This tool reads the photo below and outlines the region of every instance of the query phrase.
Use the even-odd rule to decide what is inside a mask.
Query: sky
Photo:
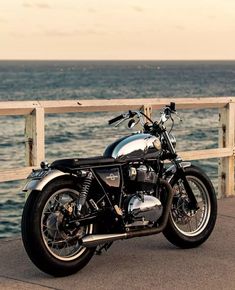
[[[91,60],[164,60],[235,59],[235,0],[0,0],[0,59],[4,60],[11,59],[24,59]]]

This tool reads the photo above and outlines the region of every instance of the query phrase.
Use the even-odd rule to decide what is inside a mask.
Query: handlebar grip
[[[120,115],[114,118],[109,120],[108,123],[110,125],[122,119],[123,119],[123,115]]]

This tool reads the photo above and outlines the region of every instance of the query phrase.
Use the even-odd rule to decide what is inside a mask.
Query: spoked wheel
[[[79,242],[84,235],[87,234],[92,233],[92,229],[93,225],[82,227],[77,228],[73,223],[70,227],[69,223],[72,218],[76,218],[76,200],[78,199],[79,193],[78,191],[70,188],[64,188],[57,191],[49,198],[44,207],[42,212],[41,221],[41,233],[45,244],[49,252],[55,257],[60,260],[69,261],[75,259],[81,255],[87,248],[82,247]]]
[[[217,213],[217,201],[213,186],[207,176],[198,167],[192,166],[185,169],[186,177],[198,203],[198,210],[194,211],[189,209],[189,199],[181,179],[172,179],[171,184],[173,189],[174,195],[172,206],[167,226],[163,233],[169,241],[177,246],[184,248],[189,248],[198,246],[206,240],[210,235],[215,225]]]
[[[86,226],[78,226],[74,221],[77,215],[77,200],[79,196],[79,191],[74,185],[72,180],[69,179],[65,180],[58,180],[51,184],[41,192],[32,192],[27,200],[23,213],[22,222],[22,237],[25,248],[30,258],[38,268],[47,273],[56,276],[63,276],[72,274],[78,271],[88,263],[94,253],[95,248],[86,248],[81,245],[81,240],[84,235],[93,233],[95,227],[91,224]],[[88,209],[84,205],[83,214],[87,213]]]

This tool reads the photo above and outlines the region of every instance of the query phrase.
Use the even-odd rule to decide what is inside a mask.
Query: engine
[[[155,196],[157,179],[157,175],[153,169],[149,166],[142,164],[133,165],[128,168],[127,185],[128,194],[125,201],[124,205],[127,218],[126,227],[130,228],[142,226],[149,226],[155,224],[162,215],[163,211],[163,207],[161,201]]]
[[[126,169],[125,183],[128,194],[132,193],[151,194],[149,195],[154,194],[156,186],[157,180],[157,175],[151,166],[150,166],[143,164],[133,164]]]

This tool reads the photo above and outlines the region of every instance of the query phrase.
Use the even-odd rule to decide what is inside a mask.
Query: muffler
[[[126,239],[127,237],[127,233],[123,233],[121,234],[109,234],[93,235],[89,235],[85,236],[82,240],[82,245],[86,247],[93,247],[98,246],[98,245],[107,243],[112,242],[116,240]]]
[[[160,183],[165,187],[168,194],[168,197],[166,202],[164,214],[163,215],[160,219],[160,225],[157,227],[153,227],[149,229],[149,228],[137,231],[134,231],[126,233],[113,234],[89,235],[85,236],[82,240],[82,245],[85,247],[93,247],[118,240],[126,239],[145,236],[152,235],[162,232],[166,226],[168,219],[169,213],[171,208],[173,196],[173,192],[172,188],[170,184],[164,180],[161,180]]]

